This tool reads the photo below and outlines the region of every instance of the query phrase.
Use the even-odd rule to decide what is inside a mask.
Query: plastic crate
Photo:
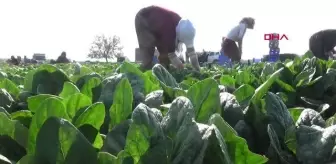
[[[270,62],[275,62],[279,60],[279,55],[269,55],[269,59],[268,57],[269,61]]]
[[[269,61],[272,62],[277,62],[275,61],[279,60],[280,48],[273,48],[275,49],[270,49],[269,56]]]
[[[273,40],[269,40],[269,48],[278,48],[279,46],[279,40],[277,39],[271,39]],[[277,33],[273,33],[273,35],[280,35]]]
[[[271,48],[269,52],[270,55],[276,55],[280,54],[280,48]]]
[[[219,56],[218,63],[220,65],[226,65],[227,63],[231,63],[231,59],[229,57],[222,54]]]

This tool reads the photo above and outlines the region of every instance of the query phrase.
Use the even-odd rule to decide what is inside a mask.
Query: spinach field
[[[331,163],[336,162],[335,150],[336,146],[336,61],[323,61],[311,56],[310,51],[300,58],[282,63],[256,63],[249,65],[237,64],[230,68],[214,65],[210,68],[202,68],[201,73],[195,72],[189,66],[182,71],[167,70],[157,63],[150,71],[142,72],[138,69],[138,65],[125,62],[120,64],[72,64],[11,66],[2,63],[0,70],[0,163],[9,164],[264,164],[302,164]]]

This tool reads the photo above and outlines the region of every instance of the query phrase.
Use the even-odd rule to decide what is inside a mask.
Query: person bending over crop
[[[312,35],[309,40],[309,46],[310,52],[311,50],[315,57],[325,60],[328,60],[330,56],[331,57],[336,53],[334,49],[334,48],[336,45],[336,30],[332,29],[328,29],[326,30],[322,30]]]
[[[185,44],[187,48],[187,53],[193,67],[195,69],[199,72],[200,68],[194,46],[195,29],[191,21],[187,19],[182,19],[178,14],[174,12],[158,6],[150,6],[142,9],[136,14],[135,21],[135,27],[139,45],[142,62],[141,67],[145,70],[151,69],[153,65],[152,59],[154,54],[155,48],[156,46],[160,54],[159,57],[159,63],[168,68],[170,63],[181,70],[184,66],[180,59],[178,57],[175,52],[179,43]]]
[[[231,60],[232,61],[240,61],[242,54],[242,43],[244,35],[245,35],[246,29],[253,29],[254,27],[255,22],[254,18],[249,17],[245,17],[247,18],[243,18],[240,22],[239,25],[235,26],[228,34],[227,36],[222,38],[222,45],[221,43],[222,50],[224,53],[224,55],[228,56]],[[238,47],[236,43],[236,41],[238,43]]]
[[[56,63],[70,63],[70,61],[66,56],[66,52],[63,51],[59,57],[57,58]]]
[[[18,65],[21,63],[13,56],[11,56],[11,58],[7,60],[7,63],[14,65]]]

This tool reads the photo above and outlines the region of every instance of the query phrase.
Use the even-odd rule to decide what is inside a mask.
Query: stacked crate
[[[270,47],[269,56],[269,60],[270,62],[274,62],[278,60],[279,60],[280,49],[279,46],[279,41],[278,39],[273,37],[270,41],[269,39],[269,49]],[[274,35],[278,35],[280,34],[274,33],[272,34]]]

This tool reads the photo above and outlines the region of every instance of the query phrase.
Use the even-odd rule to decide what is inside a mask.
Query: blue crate
[[[280,50],[279,48],[274,48],[276,49],[270,49],[269,56],[269,61],[272,62],[277,62],[275,61],[279,60]]]
[[[226,65],[227,63],[231,63],[231,59],[227,56],[225,56],[222,52],[220,56],[219,55],[218,64],[221,65]]]
[[[269,52],[270,55],[276,55],[280,54],[280,48],[271,48]]]
[[[275,62],[279,60],[279,54],[277,54],[273,55],[275,54],[271,55],[270,53],[269,58],[269,62]]]
[[[270,55],[269,58],[269,62],[275,62],[279,60],[279,55]]]

